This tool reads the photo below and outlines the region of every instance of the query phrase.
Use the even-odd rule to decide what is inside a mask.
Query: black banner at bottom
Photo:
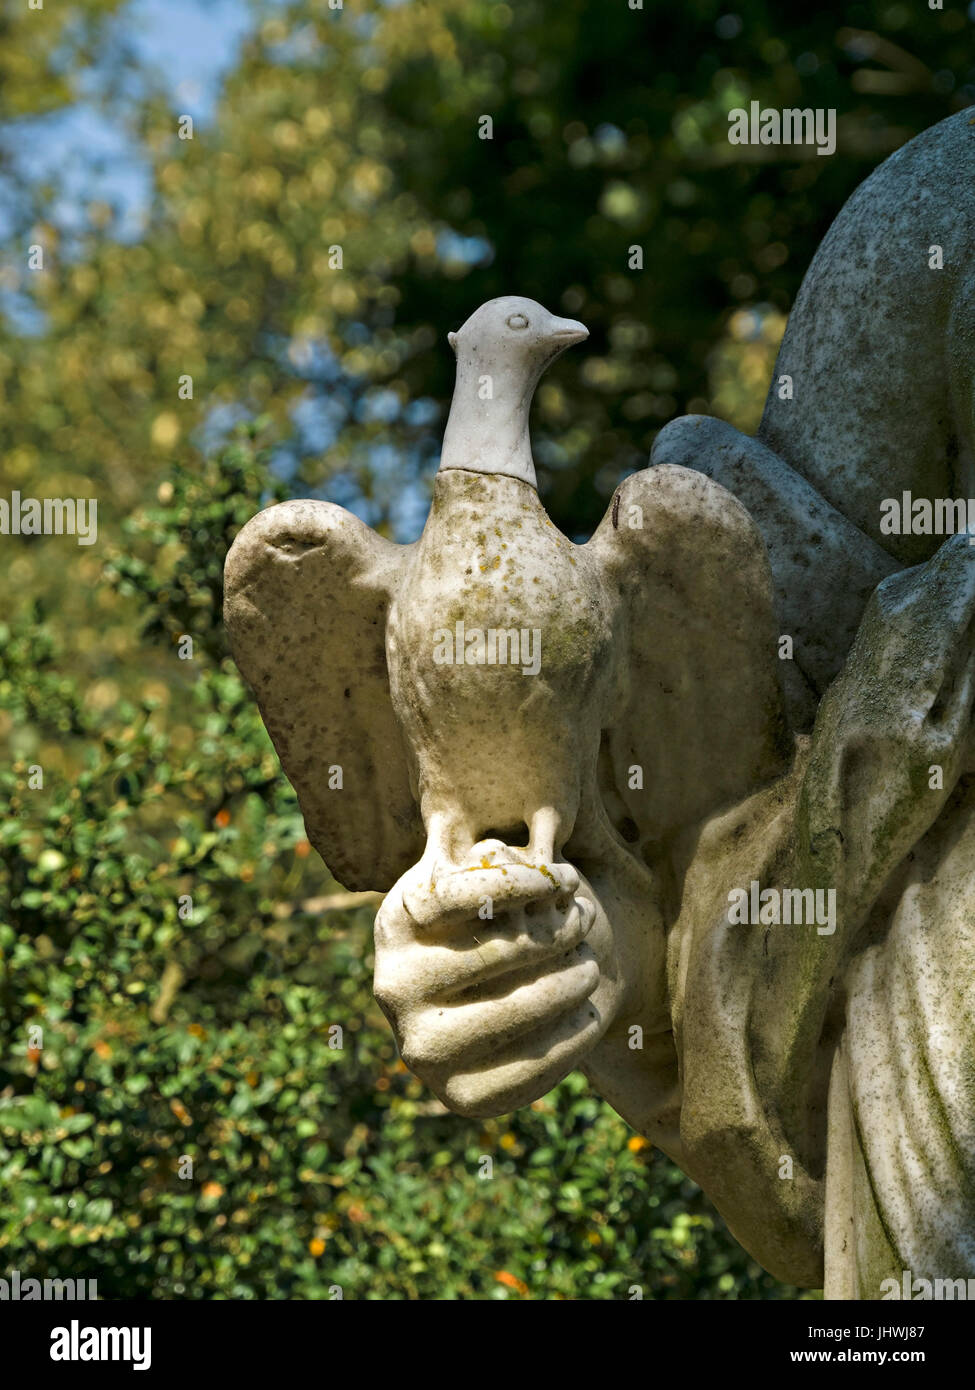
[[[338,1354],[357,1356],[356,1336],[364,1374],[381,1370],[384,1346],[401,1366],[404,1356],[416,1355],[423,1316],[417,1303],[409,1305],[410,1323],[400,1323],[395,1307],[380,1307],[378,1301],[331,1300],[321,1304],[230,1302],[0,1302],[0,1321],[6,1357],[28,1373],[42,1370],[65,1384],[85,1375],[175,1376],[198,1372],[294,1374],[306,1366],[322,1373]],[[964,1302],[897,1301],[869,1302],[650,1302],[640,1310],[633,1300],[615,1313],[592,1304],[580,1324],[577,1313],[567,1325],[524,1305],[516,1313],[474,1314],[469,1306],[441,1310],[429,1327],[434,1346],[468,1329],[476,1335],[495,1330],[548,1333],[543,1359],[549,1372],[560,1350],[575,1358],[579,1332],[608,1333],[615,1339],[611,1355],[627,1354],[629,1335],[641,1339],[631,1350],[647,1355],[646,1337],[659,1338],[658,1350],[665,1364],[673,1353],[698,1376],[704,1370],[784,1370],[793,1366],[872,1366],[946,1369],[955,1366],[970,1344],[972,1324]],[[532,1354],[522,1342],[518,1358]],[[402,1330],[404,1342],[387,1340]]]

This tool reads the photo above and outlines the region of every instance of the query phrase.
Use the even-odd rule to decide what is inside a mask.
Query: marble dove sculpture
[[[297,791],[310,840],[338,879],[350,889],[386,889],[420,858],[432,879],[486,838],[525,840],[539,864],[561,855],[584,805],[589,816],[602,806],[627,840],[658,839],[735,795],[781,759],[777,679],[770,661],[773,623],[764,548],[746,513],[723,489],[684,467],[661,467],[627,479],[591,541],[576,546],[555,528],[539,499],[529,437],[529,408],[539,376],[568,346],[589,336],[582,324],[553,316],[533,300],[510,295],[482,305],[450,339],[457,358],[457,377],[429,518],[419,542],[402,546],[386,541],[343,508],[324,501],[290,501],[262,511],[239,534],[226,564],[226,618],[236,660],[252,687],[286,772]],[[330,786],[329,767],[341,767],[341,789]],[[641,787],[633,788],[632,766],[642,767]]]

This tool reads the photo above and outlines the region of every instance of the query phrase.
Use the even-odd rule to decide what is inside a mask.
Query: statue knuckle
[[[407,982],[396,961],[390,960],[381,960],[377,959],[374,980],[374,995],[381,1005],[397,1013],[401,1012],[407,1002]]]

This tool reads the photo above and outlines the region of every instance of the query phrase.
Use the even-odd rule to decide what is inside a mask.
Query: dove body
[[[579,583],[579,550],[553,526],[538,497],[529,428],[530,405],[541,373],[569,346],[589,336],[581,322],[557,317],[533,300],[509,295],[483,304],[449,340],[457,358],[457,374],[430,515],[388,619],[387,649],[394,693],[413,765],[431,859],[455,861],[482,838],[525,839],[541,858],[552,859],[575,822],[581,783],[594,770],[599,728],[584,713],[597,685],[603,646],[610,634],[587,586]],[[591,745],[591,757],[578,758],[579,738]]]
[[[534,487],[510,476],[453,469],[438,473],[430,516],[389,613],[387,651],[393,698],[412,758],[417,797],[428,833],[430,856],[455,862],[484,837],[529,844],[542,859],[552,860],[573,827],[582,789],[594,778],[605,673],[610,669],[611,620],[595,597],[586,556],[551,524]]]

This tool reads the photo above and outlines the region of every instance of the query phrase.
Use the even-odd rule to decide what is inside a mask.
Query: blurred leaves
[[[0,30],[0,180],[11,210],[0,276],[0,479],[5,493],[98,498],[99,547],[79,548],[68,538],[3,538],[0,733],[10,752],[0,767],[0,1263],[34,1275],[97,1277],[103,1297],[328,1298],[492,1298],[694,1298],[793,1297],[744,1255],[698,1190],[573,1076],[533,1108],[484,1124],[449,1116],[404,1070],[371,993],[370,909],[311,910],[336,887],[308,847],[300,815],[249,695],[228,659],[220,620],[222,559],[237,528],[264,504],[288,494],[329,495],[388,533],[416,532],[453,384],[446,334],[493,294],[523,292],[591,327],[590,341],[558,363],[539,388],[532,428],[543,494],[556,522],[573,536],[588,534],[622,474],[645,464],[656,430],[678,413],[707,410],[752,429],[759,415],[784,320],[820,238],[857,183],[910,136],[975,99],[970,25],[963,11],[869,1],[791,12],[751,0],[727,14],[715,0],[678,6],[445,0],[439,6],[348,0],[340,12],[316,0],[263,6],[216,114],[181,141],[173,105],[157,82],[120,107],[110,83],[105,110],[151,166],[144,236],[123,237],[118,210],[96,199],[76,210],[81,230],[64,236],[54,187],[18,183],[10,153],[27,117],[57,113],[78,100],[111,24],[116,45],[128,13],[112,0],[5,9]],[[750,102],[838,109],[838,154],[728,145],[727,110]],[[30,244],[43,246],[44,270],[26,269]]]

